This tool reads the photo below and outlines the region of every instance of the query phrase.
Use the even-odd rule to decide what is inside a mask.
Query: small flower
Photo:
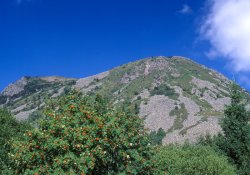
[[[128,154],[127,156],[128,160],[130,157]]]
[[[131,146],[133,146],[133,143],[128,144]]]

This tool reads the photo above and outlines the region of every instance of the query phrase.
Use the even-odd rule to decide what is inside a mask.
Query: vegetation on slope
[[[246,101],[238,98],[237,91],[232,91],[231,98],[236,101],[227,107],[225,111],[226,116],[222,123],[222,128],[226,134],[210,139],[202,140],[210,147],[196,146],[170,146],[160,147],[162,140],[166,135],[175,130],[181,130],[180,134],[184,137],[190,127],[183,128],[183,123],[191,112],[188,102],[195,102],[201,110],[195,114],[201,116],[200,120],[191,126],[197,126],[211,116],[223,116],[223,110],[215,111],[213,104],[209,103],[208,98],[217,99],[228,97],[228,81],[220,77],[214,72],[198,65],[189,60],[176,58],[167,59],[158,58],[142,60],[111,70],[109,75],[101,79],[95,79],[86,87],[98,85],[90,91],[93,96],[70,95],[64,96],[71,88],[75,81],[52,82],[37,78],[29,78],[28,84],[24,87],[24,91],[11,97],[0,94],[0,104],[3,103],[13,110],[23,105],[27,105],[19,111],[27,111],[42,106],[47,99],[63,94],[48,104],[44,114],[40,112],[33,112],[27,121],[40,128],[30,130],[23,138],[23,131],[27,129],[15,130],[9,134],[5,128],[1,137],[5,146],[0,145],[2,152],[2,174],[42,174],[46,172],[63,174],[67,173],[78,174],[82,173],[121,174],[188,174],[221,174],[225,173],[234,174],[234,170],[226,159],[236,166],[238,174],[246,174],[250,172],[248,165],[250,164],[249,150],[249,114],[245,111],[244,102],[249,102],[249,96]],[[154,95],[166,95],[172,103],[171,110],[168,117],[175,117],[173,124],[168,131],[161,130],[150,132],[149,137],[144,132],[141,120],[133,114],[140,114],[140,104],[146,104]],[[191,82],[193,77],[205,81],[205,87],[200,87]],[[104,95],[115,107],[109,107],[101,97],[94,95],[97,93]],[[6,125],[1,122],[7,128],[19,128],[20,123],[14,126],[10,123]],[[12,117],[8,112],[4,112],[2,116]],[[149,63],[151,70],[145,71]],[[214,95],[206,98],[208,92]],[[36,119],[43,119],[40,125]],[[10,150],[10,143],[12,147],[12,153],[8,154]],[[148,145],[149,139],[152,145]],[[212,146],[216,152],[211,150]],[[211,83],[214,88],[210,88]],[[184,97],[186,101],[181,101]],[[162,67],[160,71],[158,66]],[[14,169],[13,173],[10,168]],[[18,113],[14,110],[13,113]]]
[[[104,74],[78,80],[58,78],[49,77],[45,78],[41,77],[25,77],[21,87],[23,90],[16,94],[11,92],[12,88],[8,88],[10,94],[14,94],[13,96],[2,93],[0,96],[0,107],[2,103],[7,108],[20,120],[24,120],[31,116],[28,120],[37,125],[35,118],[40,116],[35,111],[42,109],[46,101],[51,98],[55,98],[66,93],[72,88],[79,88],[83,93],[92,95],[96,94],[100,94],[109,100],[118,109],[122,109],[126,106],[137,115],[143,115],[144,118],[150,118],[156,111],[152,108],[153,104],[162,106],[165,101],[174,101],[167,107],[173,109],[173,103],[178,104],[178,106],[183,103],[185,105],[186,111],[189,115],[180,115],[170,116],[169,111],[163,112],[159,111],[159,118],[163,119],[162,121],[172,120],[176,116],[176,122],[165,124],[172,126],[167,127],[159,126],[165,129],[167,133],[166,137],[176,130],[182,130],[188,132],[182,132],[183,135],[179,134],[179,138],[183,137],[192,141],[196,141],[199,136],[195,137],[190,136],[191,130],[199,132],[203,135],[199,130],[199,125],[206,125],[205,128],[209,133],[217,133],[220,128],[218,123],[215,128],[210,127],[212,122],[216,123],[219,118],[223,116],[223,105],[229,103],[228,92],[228,86],[229,80],[219,74],[188,59],[177,57],[154,57],[141,60],[118,67],[109,71]],[[186,118],[187,122],[191,117],[196,118],[202,118],[202,121],[192,124],[188,123],[189,126],[183,124]],[[166,95],[165,100],[159,102],[157,95]],[[151,106],[147,105],[153,98],[154,100]],[[145,114],[145,111],[152,111],[152,113]],[[177,139],[176,142],[182,142],[182,139]],[[191,101],[195,103],[187,105]],[[209,120],[212,116],[214,120]],[[151,126],[149,123],[145,126]],[[155,128],[149,128],[151,131]],[[194,82],[194,78],[198,83]]]
[[[225,118],[223,119],[222,126],[223,131],[224,135],[222,137],[221,143],[220,147],[233,162],[237,167],[239,169],[239,173],[242,174],[250,173],[250,126],[249,121],[250,117],[245,108],[245,104],[241,102],[243,102],[242,94],[240,92],[238,87],[234,84],[233,84],[231,92],[231,104],[226,107],[225,112]]]
[[[169,97],[175,100],[179,99],[178,98],[178,94],[174,91],[175,90],[169,87],[169,86],[165,84],[162,84],[156,87],[154,87],[154,89],[150,91],[150,95],[152,96],[157,95],[164,95]]]
[[[235,171],[233,167],[229,163],[226,157],[218,155],[211,147],[199,146],[188,146],[190,145],[183,146],[174,145],[170,146],[160,147],[155,150],[156,154],[152,160],[156,163],[157,168],[155,174],[164,175],[162,174],[175,175],[234,175]]]
[[[166,133],[161,129],[157,132],[151,134],[152,143],[150,146],[148,137],[143,128],[142,121],[130,113],[118,111],[108,106],[104,99],[98,95],[93,97],[85,96],[78,92],[71,92],[70,94],[51,101],[47,106],[45,112],[45,118],[41,123],[38,129],[33,129],[27,132],[23,138],[22,129],[19,135],[7,150],[5,154],[5,159],[9,161],[2,169],[2,173],[7,174],[92,174],[157,174],[186,174],[224,174],[226,175],[235,174],[235,169],[228,163],[227,158],[216,152],[209,146],[172,145],[168,146],[158,146]],[[8,113],[4,112],[2,116],[12,116]],[[8,137],[2,136],[2,138],[8,139]]]
[[[13,167],[17,174],[108,174],[152,174],[148,161],[150,157],[150,149],[147,136],[144,131],[142,122],[139,118],[127,113],[119,112],[107,107],[101,97],[83,97],[79,92],[73,92],[68,95],[51,102],[48,106],[45,111],[46,118],[42,122],[39,129],[33,130],[26,133],[26,140],[13,143],[13,155],[12,159],[14,163]]]
[[[166,136],[166,132],[161,128],[156,132],[157,131],[151,131],[149,135],[150,140],[152,145],[162,145],[162,141],[165,136]]]
[[[25,131],[31,128],[27,123],[19,122],[5,109],[0,109],[0,174],[6,175],[8,173],[8,169],[11,162],[9,155],[9,153],[11,149],[11,145],[13,141],[14,140],[18,139],[19,140],[23,139],[23,135]]]
[[[208,145],[212,147],[219,153],[226,155],[229,159],[237,168],[237,174],[248,175],[250,172],[250,126],[249,122],[250,118],[250,113],[246,111],[244,98],[245,98],[237,85],[233,83],[231,91],[231,104],[225,107],[225,116],[222,121],[221,125],[223,130],[223,135],[221,134],[212,138],[208,136],[208,137],[201,139],[200,143],[204,145]]]

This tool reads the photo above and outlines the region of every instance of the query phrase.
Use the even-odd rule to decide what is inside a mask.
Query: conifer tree
[[[236,84],[232,84],[231,97],[231,104],[227,106],[224,112],[225,113],[225,117],[222,122],[222,127],[224,134],[222,137],[222,141],[221,142],[220,147],[237,167],[239,171],[239,174],[250,174],[250,135],[249,114],[246,110],[245,105],[243,102],[243,97],[241,92]]]

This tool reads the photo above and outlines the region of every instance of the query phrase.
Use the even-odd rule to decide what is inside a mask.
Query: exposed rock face
[[[12,110],[10,111],[14,113],[15,113],[20,111],[24,109],[27,105],[28,104],[24,104],[20,106],[19,106],[16,108]]]
[[[144,75],[148,75],[148,74],[153,72],[155,70],[163,70],[169,68],[170,68],[169,65],[169,63],[165,61],[166,59],[166,57],[161,56],[159,57],[155,60],[150,60],[146,61],[145,66]]]
[[[54,94],[50,97],[54,98],[60,96],[63,92],[65,88],[66,87],[63,87],[59,89],[57,93]]]
[[[2,93],[4,95],[8,96],[12,96],[19,93],[24,90],[24,88],[27,83],[27,79],[26,77],[22,77],[21,79],[12,84],[11,84],[7,87],[6,87]]]
[[[201,89],[206,88],[207,88],[214,92],[218,93],[218,91],[215,87],[215,84],[208,81],[202,80],[198,78],[194,77],[192,77],[192,81],[191,82],[197,86],[197,87]]]
[[[34,109],[27,111],[23,111],[19,113],[16,115],[17,119],[21,121],[24,120],[28,119],[29,115],[30,115],[35,111],[37,110],[35,109]]]
[[[230,81],[224,76],[217,72],[196,63],[189,59],[177,56],[169,57],[157,57],[144,59],[121,66],[106,72],[89,77],[77,79],[67,78],[57,76],[43,77],[25,77],[10,85],[0,94],[0,106],[6,107],[15,114],[19,120],[27,119],[31,113],[42,108],[48,99],[55,98],[66,93],[73,88],[79,89],[84,93],[98,93],[109,99],[118,109],[127,106],[144,119],[145,127],[152,131],[157,131],[160,127],[167,133],[163,141],[164,144],[175,143],[183,143],[187,140],[191,142],[196,142],[199,137],[208,134],[214,135],[222,131],[218,121],[223,115],[224,106],[230,103],[229,93],[230,85]],[[250,96],[246,91],[242,90],[246,95],[250,100]],[[250,110],[250,104],[246,107]]]
[[[192,142],[190,143],[195,143],[199,137],[204,136],[208,135],[206,134],[215,135],[222,131],[220,126],[218,124],[218,119],[215,117],[209,117],[208,116],[207,121],[201,122],[197,122],[197,124],[192,126],[186,130],[186,133],[180,134],[180,130],[176,130],[171,133],[166,135],[166,136],[163,140],[163,144],[178,143],[183,143],[187,141]]]
[[[71,80],[77,80],[74,78],[67,78],[59,76],[48,76],[46,77],[39,77],[40,79],[45,81],[52,82],[61,82]]]
[[[250,105],[249,103],[246,107],[246,109],[250,111]]]
[[[212,93],[206,92],[205,92],[202,98],[203,99],[207,101],[216,111],[222,111],[224,108],[224,106],[230,104],[230,99],[229,97],[225,97],[219,98],[214,97],[214,94],[210,91]]]
[[[75,86],[73,87],[80,89],[82,89],[88,87],[92,81],[93,82],[94,80],[98,81],[106,77],[107,75],[108,77],[109,71],[108,71],[106,72],[105,72],[92,76],[86,78],[82,78],[78,79]]]
[[[145,122],[145,127],[150,129],[151,130],[157,131],[160,128],[165,129],[163,130],[168,131],[168,129],[170,129],[174,122],[174,118],[169,116],[169,114],[175,107],[174,103],[175,101],[168,98],[168,97],[161,95],[158,95],[151,97],[148,103],[149,104],[141,104],[140,111],[140,116],[144,116],[146,117]]]

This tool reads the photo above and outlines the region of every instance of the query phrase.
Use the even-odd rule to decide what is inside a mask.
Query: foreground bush
[[[16,174],[80,174],[84,175],[89,174],[152,174],[149,164],[150,152],[148,144],[148,139],[143,129],[143,124],[139,118],[127,113],[119,112],[107,107],[103,99],[99,97],[83,97],[79,92],[72,92],[69,95],[49,103],[45,111],[45,118],[41,123],[38,130],[29,131],[26,135],[26,141],[19,141],[14,143],[12,157]]]
[[[160,147],[156,150],[156,154],[152,161],[155,162],[158,171],[154,173],[156,174],[180,175],[235,175],[234,169],[228,162],[226,158],[217,154],[212,148],[203,146],[168,146],[164,147]]]
[[[10,147],[12,140],[18,140],[22,139],[24,132],[28,129],[30,129],[30,126],[24,123],[20,122],[19,122],[5,109],[0,109],[0,174],[4,174],[6,175],[9,170],[9,167],[11,162],[9,158],[8,154],[10,150]]]

